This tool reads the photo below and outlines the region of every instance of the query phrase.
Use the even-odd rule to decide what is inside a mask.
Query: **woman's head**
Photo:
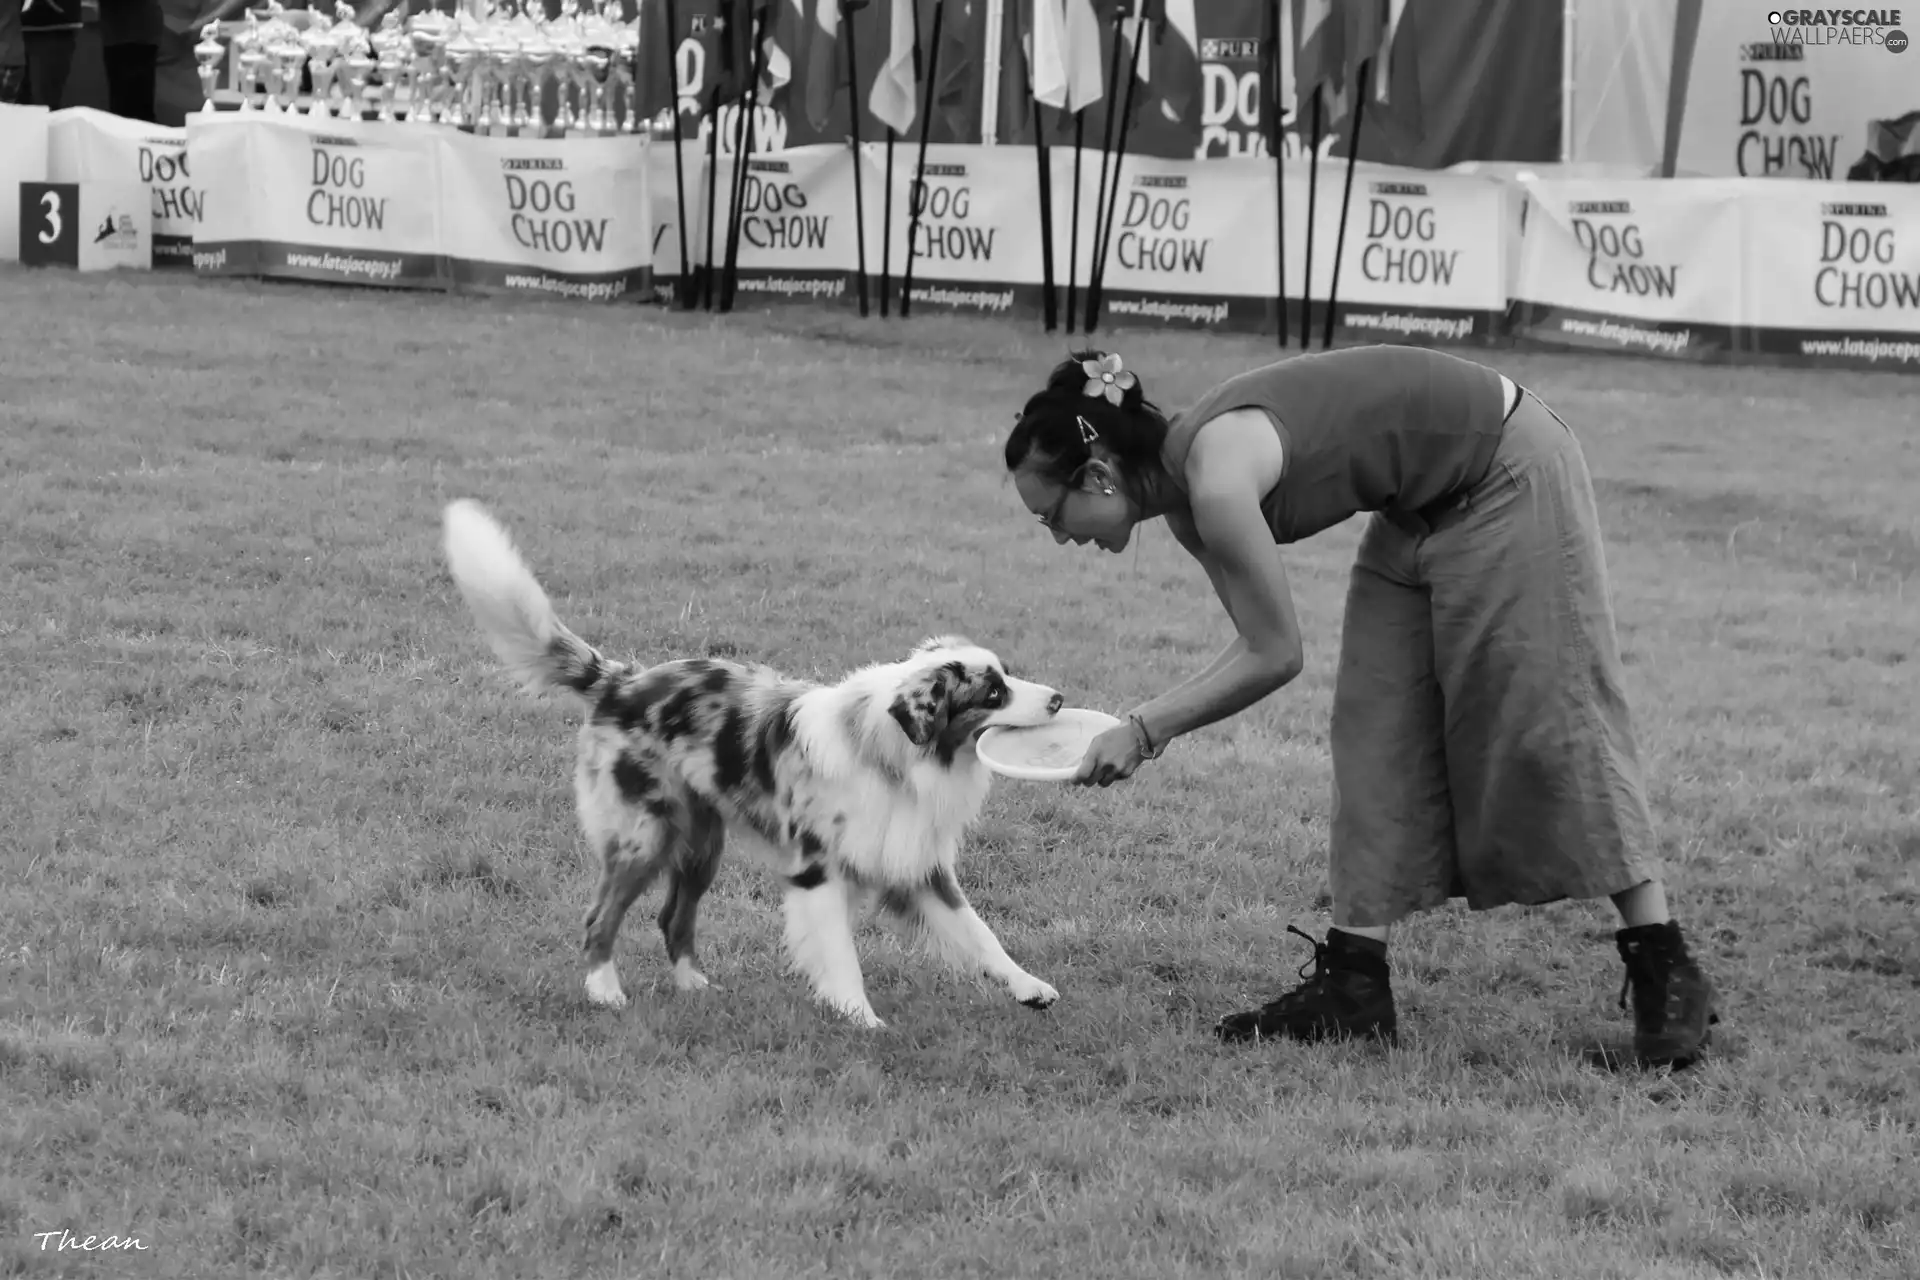
[[[1005,463],[1027,508],[1052,531],[1057,542],[1096,543],[1109,552],[1125,549],[1134,525],[1149,514],[1149,496],[1161,472],[1160,453],[1169,425],[1160,410],[1145,398],[1140,380],[1114,355],[1092,350],[1077,352],[1051,370],[1046,386],[1027,401],[1005,444]]]

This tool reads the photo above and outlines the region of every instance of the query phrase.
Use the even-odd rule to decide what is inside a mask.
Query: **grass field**
[[[828,677],[945,629],[966,632],[1079,703],[1119,711],[1205,663],[1229,632],[1223,613],[1162,528],[1121,559],[1057,548],[1021,508],[997,460],[1010,413],[1065,342],[1001,323],[856,321],[809,310],[728,318],[300,288],[2,273],[0,331],[0,1274],[33,1276],[912,1277],[1912,1277],[1920,1272],[1920,833],[1914,778],[1920,763],[1920,381],[1516,354],[1495,357],[1575,424],[1597,475],[1625,647],[1678,913],[1724,992],[1715,1056],[1678,1075],[1596,1070],[1582,1050],[1628,1031],[1606,904],[1423,917],[1395,945],[1403,1048],[1219,1047],[1211,1021],[1292,981],[1306,949],[1283,928],[1325,929],[1329,685],[1353,529],[1336,529],[1290,558],[1309,646],[1306,676],[1247,715],[1190,738],[1111,792],[1001,782],[961,877],[1014,958],[1063,992],[1045,1015],[933,968],[875,927],[862,934],[881,1033],[858,1033],[817,1010],[780,966],[777,886],[740,864],[725,869],[701,923],[709,993],[674,994],[646,900],[621,939],[631,1009],[613,1015],[585,1004],[576,947],[594,874],[572,824],[570,707],[516,693],[499,674],[443,572],[436,522],[446,499],[477,496],[506,521],[574,629],[624,655],[728,654]],[[1122,334],[1116,343],[1166,404],[1270,353],[1258,340]],[[140,1239],[138,1251],[58,1250],[59,1231]]]

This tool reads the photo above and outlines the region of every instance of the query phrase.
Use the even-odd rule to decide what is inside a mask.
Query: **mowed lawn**
[[[630,915],[619,954],[634,1005],[615,1015],[585,1003],[578,932],[595,874],[573,824],[571,705],[521,694],[500,675],[443,571],[437,519],[447,499],[476,496],[508,523],[569,624],[623,656],[729,655],[828,679],[941,631],[965,632],[1080,703],[1118,712],[1202,666],[1231,633],[1203,580],[1159,526],[1122,558],[1057,547],[1022,509],[998,461],[1010,415],[1068,341],[1008,322],[863,320],[813,309],[729,316],[4,271],[0,296],[0,1274],[34,1276],[883,1277],[1911,1277],[1920,1272],[1920,829],[1914,780],[1920,765],[1920,379],[1492,353],[1574,423],[1597,475],[1627,659],[1677,910],[1724,992],[1715,1055],[1677,1075],[1590,1066],[1591,1045],[1626,1037],[1612,910],[1602,902],[1422,917],[1395,944],[1403,1047],[1219,1047],[1212,1020],[1290,984],[1308,949],[1284,928],[1325,929],[1329,698],[1352,527],[1290,553],[1309,649],[1300,682],[1105,791],[1002,781],[962,864],[962,881],[1014,958],[1063,992],[1041,1015],[864,929],[867,978],[887,1030],[862,1034],[820,1012],[782,967],[776,882],[730,863],[701,919],[708,993],[673,992],[649,897]],[[1270,340],[1109,335],[1167,406],[1272,353]],[[60,1251],[60,1233],[139,1239],[141,1250]]]

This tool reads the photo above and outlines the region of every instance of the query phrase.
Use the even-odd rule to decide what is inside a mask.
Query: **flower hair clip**
[[[1125,370],[1121,358],[1116,354],[1110,353],[1103,356],[1082,360],[1082,369],[1087,378],[1084,394],[1091,397],[1103,397],[1114,406],[1121,406],[1126,391],[1138,384],[1135,375]]]
[[[1099,437],[1097,432],[1084,416],[1076,415],[1076,420],[1079,430],[1081,442],[1086,445],[1091,445],[1099,441]]]

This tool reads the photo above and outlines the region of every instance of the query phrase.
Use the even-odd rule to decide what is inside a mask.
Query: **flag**
[[[644,123],[663,111],[673,112],[677,121],[678,103],[677,69],[675,55],[675,34],[667,27],[666,0],[639,0],[638,25],[639,40],[634,89],[638,116]]]
[[[704,89],[717,92],[721,102],[738,102],[747,95],[746,79],[750,71],[752,18],[748,4],[738,0],[716,0],[713,13],[708,15],[704,24],[706,34],[705,47],[707,65],[711,69]]]
[[[1101,100],[1105,95],[1101,24],[1092,0],[1065,0],[1062,48],[1067,74],[1066,109],[1076,113]]]
[[[917,113],[918,70],[916,65],[914,0],[888,0],[885,18],[887,30],[886,54],[869,96],[869,108],[874,116],[895,133],[904,134],[910,130]]]
[[[1410,149],[1424,141],[1422,85],[1417,63],[1418,35],[1417,7],[1408,0],[1388,0],[1386,26],[1373,74],[1372,97],[1368,104],[1368,119],[1378,123],[1383,133],[1400,149]]]
[[[788,108],[790,115],[802,111],[815,131],[826,128],[838,88],[836,77],[839,36],[839,0],[780,0],[763,86],[768,92],[784,83],[789,87]]]
[[[1345,26],[1336,12],[1336,0],[1292,0],[1293,17],[1296,112],[1306,102],[1316,88],[1325,85],[1337,89],[1343,86],[1345,81],[1341,44]]]
[[[934,110],[944,127],[944,141],[979,143],[984,84],[986,21],[986,0],[942,0],[941,37],[934,93]]]
[[[1344,0],[1341,5],[1342,31],[1341,57],[1346,68],[1356,73],[1361,63],[1378,56],[1385,44],[1389,0]]]
[[[1195,0],[1157,0],[1161,15],[1160,36],[1156,42],[1158,53],[1150,83],[1161,104],[1162,114],[1171,122],[1192,128],[1197,134],[1201,123],[1198,110],[1203,83]]]
[[[1066,107],[1069,91],[1069,71],[1066,52],[1065,13],[1061,0],[1022,0],[1023,24],[1026,30],[1033,98],[1039,103],[1058,109]]]
[[[751,15],[761,35],[761,76],[757,98],[760,103],[770,105],[775,92],[793,81],[794,61],[789,51],[796,41],[799,24],[798,0],[762,0]]]
[[[1157,24],[1164,24],[1164,0],[1123,0],[1116,16],[1121,16],[1121,29],[1128,45],[1120,57],[1130,61],[1135,76],[1143,83],[1151,83],[1152,56],[1151,41]]]
[[[1030,141],[1030,131],[1034,126],[1034,101],[1030,93],[1032,83],[1031,44],[1034,0],[1011,0],[1005,7],[1001,30],[1001,50],[1000,65],[1002,81],[997,97],[999,105],[997,136],[1002,144],[1022,144]]]

